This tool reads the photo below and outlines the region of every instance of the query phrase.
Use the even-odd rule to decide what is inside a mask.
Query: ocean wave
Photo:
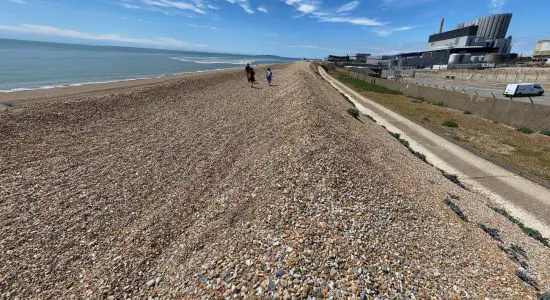
[[[201,57],[172,57],[171,59],[180,61],[185,62],[189,62],[199,64],[223,64],[240,65],[244,65],[248,63],[252,63],[255,61],[251,59],[231,59],[219,57],[213,57],[209,58]]]

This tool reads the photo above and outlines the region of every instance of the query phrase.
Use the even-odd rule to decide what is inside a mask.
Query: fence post
[[[492,91],[491,93],[494,99],[496,99],[496,97],[493,93]]]
[[[465,93],[463,94],[467,94],[466,90],[463,88],[462,91]]]
[[[438,90],[439,88],[435,83],[434,85]]]
[[[478,95],[479,95],[477,91],[477,90],[474,89],[475,94]]]
[[[528,97],[532,104],[534,104],[533,99],[532,101],[531,97]]]
[[[456,91],[456,90],[453,86],[452,88],[455,93]]]

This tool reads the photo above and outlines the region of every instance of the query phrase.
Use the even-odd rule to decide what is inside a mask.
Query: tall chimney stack
[[[443,31],[444,23],[445,19],[443,17],[441,20],[440,26],[439,33],[442,33]]]

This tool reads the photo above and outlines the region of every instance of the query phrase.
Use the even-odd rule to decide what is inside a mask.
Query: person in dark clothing
[[[246,76],[248,80],[249,83],[250,81],[250,71],[252,70],[252,66],[251,68],[250,64],[247,64],[245,68]]]
[[[253,87],[255,82],[255,72],[253,68],[250,68],[249,76],[248,77],[248,81],[251,82],[252,86],[250,87]]]

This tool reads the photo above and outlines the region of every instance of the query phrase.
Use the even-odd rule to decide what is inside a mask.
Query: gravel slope
[[[550,251],[480,204],[484,200],[456,186],[413,155],[383,129],[367,119],[358,122],[346,113],[347,104],[340,94],[313,73],[306,62],[274,69],[275,86],[251,89],[240,71],[223,72],[165,82],[153,87],[140,88],[109,95],[43,103],[0,112],[0,286],[2,298],[138,298],[148,296],[183,298],[240,296],[389,297],[492,298],[529,299],[539,292],[516,277],[518,264],[471,220],[481,219],[503,230],[503,246],[519,242],[530,256],[528,269],[536,278],[539,291],[549,287],[547,263]],[[443,201],[450,198],[462,206],[471,222],[462,222]]]

